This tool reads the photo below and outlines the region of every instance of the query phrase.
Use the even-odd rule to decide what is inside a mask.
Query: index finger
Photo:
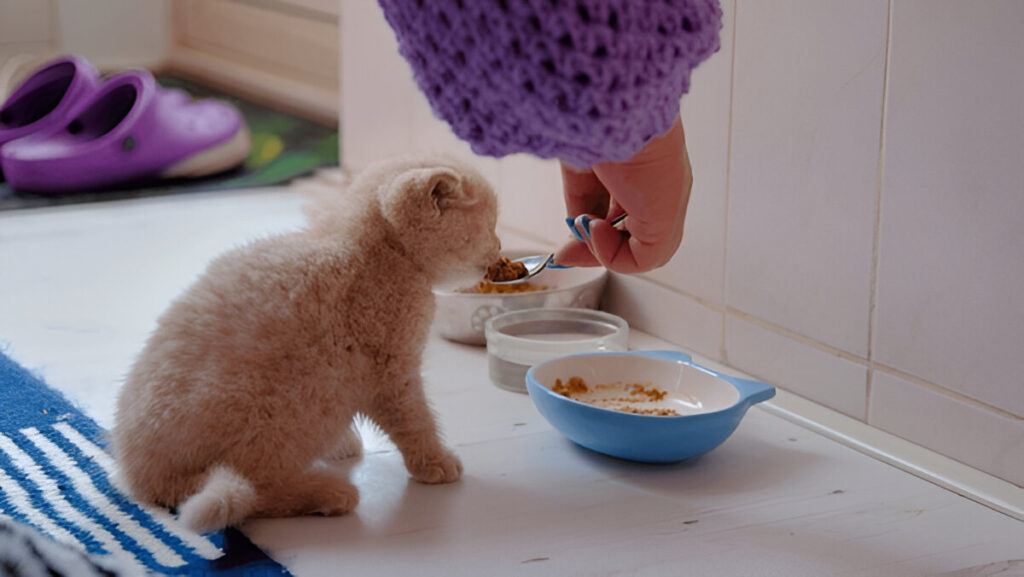
[[[606,162],[595,165],[593,171],[615,202],[630,215],[625,224],[627,229],[640,246],[660,243],[671,238],[682,225],[692,186],[692,175],[681,122],[678,118],[666,133],[650,141],[644,149],[628,161],[618,163]]]
[[[608,213],[611,200],[608,190],[598,177],[593,170],[578,170],[561,162],[561,170],[563,185],[563,192],[567,216],[573,218],[581,214],[589,214],[602,217]]]

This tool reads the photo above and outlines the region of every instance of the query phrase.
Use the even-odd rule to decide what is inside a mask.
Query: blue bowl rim
[[[776,391],[775,387],[762,382],[734,377],[696,363],[688,353],[672,350],[634,350],[632,351],[601,351],[578,353],[552,358],[535,365],[528,370],[525,377],[528,392],[533,396],[531,383],[546,393],[578,407],[585,411],[596,411],[604,415],[614,415],[618,418],[629,418],[654,422],[677,422],[681,420],[695,421],[718,418],[727,413],[765,401],[775,396]],[[728,383],[736,389],[739,397],[733,405],[714,411],[688,415],[663,416],[634,414],[596,406],[569,398],[556,393],[536,380],[534,373],[536,368],[564,359],[574,357],[613,356],[627,356],[641,356],[671,361],[690,366],[716,377]]]

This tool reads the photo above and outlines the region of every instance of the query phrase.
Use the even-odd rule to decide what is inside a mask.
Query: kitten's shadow
[[[341,547],[353,543],[361,543],[392,534],[412,532],[442,523],[462,482],[446,485],[425,485],[413,480],[405,468],[400,454],[395,450],[370,453],[359,459],[331,462],[330,467],[345,472],[360,491],[360,503],[354,511],[346,515],[336,517],[308,516],[279,519],[260,519],[246,523],[246,532],[266,537],[277,543],[288,545]]]
[[[411,479],[397,451],[369,453],[361,460],[342,461],[338,467],[351,470],[351,479],[360,488],[361,502],[352,513],[338,517],[321,517],[313,516],[278,519],[253,520],[245,524],[245,532],[257,543],[273,552],[329,550],[340,555],[362,557],[373,551],[378,555],[385,555],[397,546],[408,547],[429,546],[466,538],[480,530],[502,530],[491,526],[489,513],[507,512],[512,500],[514,511],[527,507],[540,508],[535,495],[493,478],[478,477],[468,472],[457,483],[434,485],[423,484]]]

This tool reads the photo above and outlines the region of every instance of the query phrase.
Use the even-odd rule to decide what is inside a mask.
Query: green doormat
[[[6,183],[0,182],[0,211],[19,209],[190,193],[194,192],[238,189],[285,184],[298,177],[310,174],[319,168],[337,166],[339,161],[339,142],[337,129],[319,124],[209,89],[170,75],[157,75],[157,80],[162,86],[182,89],[196,98],[217,98],[233,103],[245,117],[251,133],[252,149],[243,166],[228,172],[199,179],[166,180],[139,186],[91,192],[71,193],[63,195],[39,194],[11,189]]]

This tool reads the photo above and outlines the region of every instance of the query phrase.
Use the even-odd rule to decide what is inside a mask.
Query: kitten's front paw
[[[458,480],[462,472],[462,465],[459,459],[448,450],[438,454],[415,460],[414,462],[407,461],[406,465],[415,480],[420,482],[430,484],[450,483]]]

